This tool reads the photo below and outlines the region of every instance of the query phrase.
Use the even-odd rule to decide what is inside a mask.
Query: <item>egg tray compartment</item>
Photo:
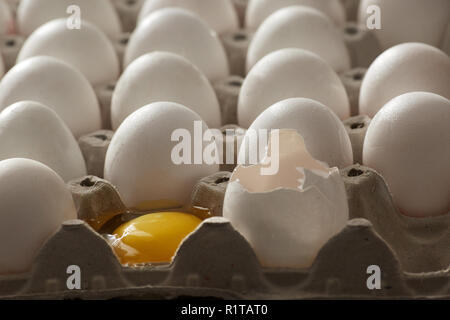
[[[309,269],[264,268],[260,265],[250,245],[228,221],[218,217],[205,220],[180,246],[171,264],[143,265],[135,267],[122,266],[107,241],[82,220],[66,221],[41,249],[30,272],[22,274],[0,276],[0,299],[170,299],[180,297],[209,297],[229,299],[306,299],[355,298],[359,299],[438,298],[450,299],[450,213],[440,217],[417,219],[404,216],[396,210],[384,180],[372,169],[356,165],[340,171],[345,183],[349,201],[350,219],[346,227],[326,243]],[[382,50],[371,32],[349,22],[344,30],[344,39],[349,49],[353,67],[367,67]],[[253,32],[247,29],[221,35],[234,75],[244,75],[246,51]],[[344,122],[349,132],[356,162],[360,162],[365,130],[370,119],[363,117],[353,117]],[[357,97],[365,69],[355,69],[341,75],[352,105],[352,115],[358,114]],[[121,0],[117,0],[120,17],[127,27],[114,43],[120,57],[123,53],[130,32],[135,25],[136,7],[120,7]],[[222,93],[221,105],[227,105],[223,112],[234,120],[238,89],[218,83],[215,90]],[[6,38],[2,50],[11,67],[23,42],[22,38],[12,35],[14,42]],[[81,268],[81,290],[67,290],[67,268],[72,264]],[[378,290],[369,290],[366,285],[369,265],[378,265],[381,270],[382,287]],[[113,83],[96,89],[103,109],[108,112]],[[242,16],[246,0],[235,0]],[[109,113],[102,116],[108,124]]]
[[[330,299],[353,298],[358,299],[439,298],[450,299],[450,214],[438,217],[418,219],[405,217],[396,210],[383,179],[372,169],[357,165],[341,170],[348,194],[351,219],[343,230],[328,241],[319,252],[312,266],[308,269],[265,268],[260,265],[254,251],[242,235],[225,218],[215,217],[206,220],[182,242],[171,264],[145,264],[137,266],[122,266],[107,241],[82,220],[73,220],[63,223],[59,230],[44,244],[37,256],[30,272],[22,274],[0,276],[0,298],[5,299],[171,299],[181,297],[203,297],[225,299]],[[381,270],[381,289],[368,290],[366,283],[369,275],[366,268],[371,265],[378,265]],[[70,275],[66,272],[69,265],[78,265],[81,271],[81,289],[68,290],[66,283]],[[413,270],[429,270],[424,272]]]

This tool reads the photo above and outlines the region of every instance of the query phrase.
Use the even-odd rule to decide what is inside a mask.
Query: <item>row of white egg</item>
[[[192,121],[203,119],[209,124],[203,112],[210,112],[211,104],[205,104],[204,109],[195,110],[201,117],[181,106],[169,103],[161,103],[143,108],[139,107],[153,101],[172,100],[174,96],[181,100],[176,101],[188,106],[198,106],[197,102],[190,105],[188,99],[192,92],[204,92],[203,96],[209,97],[213,102],[213,93],[205,76],[186,60],[173,54],[154,53],[150,55],[146,55],[136,60],[134,70],[130,64],[119,82],[115,99],[113,99],[113,114],[115,100],[119,101],[118,112],[124,112],[123,119],[118,119],[116,127],[130,114],[139,108],[133,115],[128,117],[120,127],[111,145],[105,168],[105,174],[107,178],[117,185],[125,201],[129,207],[138,207],[144,202],[175,197],[181,201],[186,201],[195,180],[217,170],[217,166],[205,165],[198,166],[194,172],[191,166],[174,166],[170,160],[170,151],[173,146],[167,143],[173,130],[183,128],[192,131]],[[254,99],[258,102],[261,94],[268,92],[276,93],[283,92],[285,87],[292,83],[294,78],[300,85],[300,89],[294,88],[293,96],[304,96],[321,102],[336,111],[332,106],[324,102],[328,95],[335,95],[339,99],[331,99],[326,101],[346,101],[345,93],[332,68],[317,56],[302,50],[289,49],[276,52],[266,57],[257,64],[263,67],[254,67],[244,83],[242,97],[247,97],[247,92],[257,92]],[[0,90],[8,93],[4,99],[6,106],[15,101],[26,100],[36,100],[52,106],[57,105],[66,105],[65,101],[77,101],[81,97],[86,97],[80,93],[88,93],[89,89],[76,89],[89,87],[87,81],[80,81],[81,73],[75,76],[74,69],[63,63],[54,59],[40,57],[25,61],[16,67],[0,84]],[[434,184],[441,188],[434,199],[443,204],[449,189],[447,178],[448,174],[448,149],[446,145],[448,138],[448,100],[440,100],[434,96],[420,94],[420,99],[414,97],[413,101],[419,101],[422,109],[432,101],[433,105],[437,105],[434,123],[425,122],[423,129],[428,135],[417,140],[428,146],[431,138],[441,139],[442,143],[438,144],[433,140],[436,145],[441,145],[443,149],[431,150],[431,159],[426,158],[428,167],[432,160],[442,159],[437,165],[434,161],[430,166],[436,169],[436,173],[431,180],[429,175],[424,177],[419,175],[412,177],[424,179],[423,185],[428,185],[436,179],[441,178],[442,184]],[[429,47],[415,44],[425,51],[424,57],[413,60],[406,64],[407,68],[418,66],[412,82],[415,86],[418,81],[418,87],[408,87],[406,81],[399,82],[406,85],[397,92],[391,92],[392,85],[387,80],[381,81],[374,92],[390,94],[394,97],[404,92],[421,90],[439,93],[448,98],[448,89],[445,85],[448,81],[448,57]],[[317,122],[316,127],[320,128],[337,127],[338,132],[342,132],[342,126],[335,116],[327,108],[316,106],[320,103],[308,101],[294,101],[278,103],[288,110],[286,119],[300,119],[309,113],[313,118],[310,123]],[[328,143],[336,147],[330,140],[318,135],[308,142],[306,138],[310,129],[302,131],[293,125],[281,123],[275,124],[279,127],[293,126],[304,136],[306,146],[313,156],[331,166],[340,165],[322,157],[314,154],[312,149],[327,149],[324,145]],[[374,74],[386,72],[385,79],[389,79],[389,72],[397,75],[401,73],[395,70],[403,71],[406,67],[401,65],[404,56],[417,57],[408,53],[404,48],[405,53],[386,55],[388,57],[393,56],[393,62],[386,58],[387,62],[383,62],[382,57],[377,60],[382,67]],[[82,115],[79,109],[75,112],[76,108],[82,106],[92,106],[92,103],[84,104],[75,103],[71,114],[66,114],[65,118],[61,116],[68,124],[77,118],[85,121],[91,119],[95,120],[88,111]],[[342,150],[331,155],[337,157],[343,153],[342,160],[343,165],[350,164],[351,160],[348,137],[340,140],[337,148]],[[146,89],[150,84],[157,86],[159,80],[155,75],[165,75],[173,70],[173,75],[166,78],[167,80],[155,92],[169,95],[165,96],[149,97]],[[325,85],[327,80],[333,81],[330,90],[322,90],[312,93],[313,96],[307,96],[308,86],[307,80],[317,79],[316,84]],[[176,70],[183,70],[183,75],[188,74],[186,83],[192,83],[194,89],[184,91],[182,87],[178,86],[172,91],[173,84],[180,82],[180,73]],[[431,80],[424,76],[421,61],[431,61],[431,67],[425,66],[426,70],[441,70],[433,75]],[[406,157],[414,170],[422,165],[424,157],[417,157],[418,166],[414,164],[414,159],[408,158],[408,151],[401,154]],[[286,96],[276,96],[274,101],[269,101],[272,97],[267,97],[266,106],[292,96],[287,88]],[[42,125],[36,119],[41,118],[32,116],[29,121],[30,128],[42,129]],[[311,66],[310,70],[303,68],[301,73],[289,70],[302,62],[304,66]],[[45,81],[52,77],[50,71],[54,67],[59,77],[53,77],[45,88]],[[297,112],[302,113],[301,109],[292,105],[311,105],[304,108],[303,115],[292,117]],[[263,117],[265,108],[261,107],[260,111],[255,114],[252,118]],[[34,88],[33,96],[20,96],[25,92],[33,91],[22,88]],[[74,99],[67,98],[68,92],[67,87],[72,89]],[[123,98],[124,106],[132,109],[123,111],[119,104]],[[66,78],[77,79],[67,82],[60,74],[71,74]],[[387,165],[397,168],[403,164],[389,162]],[[58,93],[59,103],[55,105],[54,98],[54,93]],[[312,116],[313,109],[323,110],[316,116]],[[34,108],[23,107],[21,112],[30,112]],[[381,122],[381,128],[378,132],[384,133],[385,122]],[[134,99],[143,99],[135,105],[129,102]],[[246,109],[246,104],[242,104],[240,99],[239,110]],[[252,88],[251,77],[252,73],[260,77],[254,79]],[[38,140],[35,145],[40,147],[45,140]],[[11,107],[11,110],[21,110],[20,105]],[[47,158],[49,153],[38,149],[37,153],[42,152]],[[161,68],[159,72],[149,72],[153,68]],[[403,126],[410,127],[411,120],[407,121]],[[298,77],[300,73],[305,79],[299,82]],[[391,148],[398,148],[398,144],[394,141]],[[52,113],[47,111],[48,117],[56,117]],[[420,118],[423,112],[419,112],[414,115]],[[268,118],[270,123],[274,118],[273,114]],[[406,192],[406,196],[410,202],[411,195]],[[387,114],[387,118],[392,120],[392,115]],[[401,52],[400,47],[405,48],[401,46],[394,49]],[[20,120],[27,119],[23,116],[19,116]],[[411,97],[401,99],[411,101]],[[32,150],[28,145],[24,150]],[[262,75],[256,71],[261,68]],[[41,105],[37,109],[46,109]],[[436,79],[436,74],[443,78]],[[366,78],[365,83],[372,83]],[[416,151],[421,152],[421,145]],[[406,102],[396,101],[402,105]],[[316,75],[324,75],[321,79]],[[157,78],[148,79],[152,75]],[[275,114],[283,114],[277,110]],[[428,157],[430,154],[420,153]],[[275,90],[274,84],[280,89]],[[62,90],[57,90],[59,84]],[[24,139],[26,145],[29,139]],[[60,160],[60,163],[70,163]],[[404,111],[405,116],[410,112]],[[403,136],[401,131],[400,137],[409,138]],[[428,133],[432,129],[434,134]],[[66,141],[62,145],[69,145]],[[27,62],[30,66],[24,67]],[[246,85],[250,88],[245,91]],[[415,135],[421,132],[414,131]],[[433,203],[432,208],[437,209]],[[9,76],[15,73],[19,75]],[[315,87],[309,87],[311,91]],[[442,153],[443,157],[437,157]],[[411,74],[405,75],[410,78]],[[11,80],[6,81],[8,76]],[[51,99],[44,101],[40,99]],[[405,174],[401,173],[400,178]],[[273,78],[273,82],[268,81]],[[442,208],[441,204],[437,207]]]

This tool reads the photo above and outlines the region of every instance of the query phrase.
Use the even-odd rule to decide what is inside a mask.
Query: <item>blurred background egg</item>
[[[377,57],[375,61],[371,64],[365,75],[361,86],[359,100],[359,106],[360,114],[364,114],[372,117],[390,100],[395,97],[404,93],[415,91],[422,91],[433,92],[449,99],[450,97],[450,57],[438,49],[426,44],[418,43],[405,43],[393,47],[387,50]]]
[[[23,101],[15,103],[3,110],[0,114],[0,160],[11,158],[26,158],[38,161],[48,166],[61,176],[66,182],[72,179],[81,177],[86,175],[86,168],[83,156],[77,142],[68,128],[55,112],[51,109],[39,103],[31,101]]]
[[[282,8],[295,5],[301,5],[316,8],[324,13],[339,27],[343,26],[346,20],[344,8],[340,0],[264,0],[250,0],[246,12],[246,28],[257,29],[266,18],[276,11]]]
[[[133,33],[129,41],[124,58],[124,66],[126,66],[134,60],[146,53],[154,51],[166,51],[175,53],[185,57],[195,65],[211,80],[217,80],[226,77],[229,73],[229,67],[227,57],[224,49],[216,33],[203,21],[193,13],[183,9],[177,8],[166,8],[157,11],[146,17]]]
[[[74,12],[67,13],[68,6],[79,6],[81,19],[91,22],[105,32],[108,36],[115,36],[121,33],[122,29],[119,17],[111,1],[109,0],[25,0],[21,0],[17,10],[17,21],[20,35],[28,36],[37,28],[47,22],[59,18],[69,18]]]
[[[267,18],[260,26],[254,36],[250,44],[247,55],[246,67],[248,72],[254,64],[270,52],[285,48],[298,48],[308,50],[315,53],[325,60],[336,72],[340,72],[350,69],[350,57],[342,36],[340,32],[328,17],[323,13],[313,8],[302,6],[291,6],[278,10]]]
[[[442,43],[445,30],[450,20],[450,1],[446,0],[435,0],[431,1],[423,0],[361,0],[358,19],[360,24],[366,27],[366,22],[374,12],[368,9],[372,6],[378,6],[380,13],[381,28],[371,30],[375,33],[383,48],[387,49],[395,45],[406,42],[420,42],[439,47]]]
[[[198,113],[205,122],[211,127],[221,127],[221,116],[219,104],[215,93],[208,79],[190,62],[181,56],[166,52],[154,52],[140,57],[127,67],[117,83],[111,102],[111,116],[113,129],[117,129],[124,119],[134,111],[152,102],[165,101],[172,101],[183,105]]]
[[[379,172],[385,179],[389,188],[392,193],[394,202],[403,214],[416,217],[436,216],[450,212],[450,100],[435,94],[426,92],[411,92],[399,96],[391,100],[379,111],[370,124],[365,139],[363,149],[363,163]]]
[[[350,107],[346,91],[336,72],[320,57],[312,52],[300,49],[289,48],[272,52],[260,60],[250,71],[245,79],[240,92],[238,102],[238,122],[241,127],[248,128],[251,124],[263,111],[276,102],[289,98],[300,97],[312,99],[322,103],[333,110],[341,120],[350,117]]]
[[[195,183],[202,178],[219,170],[218,164],[207,164],[203,161],[199,164],[194,164],[194,147],[202,148],[209,144],[194,134],[194,121],[200,121],[203,132],[208,128],[197,114],[186,107],[172,102],[156,102],[141,108],[133,113],[120,125],[111,142],[106,155],[104,175],[106,179],[116,186],[126,206],[140,210],[146,210],[180,206],[189,204],[191,193]],[[185,152],[191,152],[189,157],[192,164],[176,164],[172,157],[173,150],[180,142],[171,140],[175,130],[182,131],[191,136],[190,141],[182,141],[192,147]]]
[[[9,5],[6,0],[0,0],[0,36],[3,36],[10,33],[14,30],[14,25],[13,16]]]
[[[254,150],[253,148],[259,146],[259,159],[262,159],[266,151],[267,140],[262,145],[258,135],[254,139],[254,133],[263,130],[269,131],[273,129],[295,129],[303,138],[306,146],[311,155],[316,159],[326,163],[330,167],[335,167],[343,168],[353,164],[353,156],[351,142],[343,124],[340,120],[328,107],[314,100],[302,98],[291,98],[279,102],[273,105],[260,114],[249,128],[241,145],[241,149],[239,153],[238,163],[249,163],[249,150]]]
[[[120,67],[118,57],[111,42],[98,27],[90,23],[82,21],[80,30],[67,29],[67,18],[53,20],[36,29],[25,42],[17,58],[18,63],[28,58],[36,56],[52,56],[68,63],[83,73],[93,86],[116,81],[119,75]]]
[[[29,272],[33,261],[40,248],[47,239],[57,231],[63,221],[77,218],[75,206],[71,195],[62,179],[52,170],[46,166],[34,160],[14,158],[0,161],[0,201],[2,209],[0,213],[0,274]]]
[[[100,129],[101,123],[99,104],[93,89],[88,81],[81,72],[61,60],[52,57],[38,56],[23,61],[10,70],[4,77],[0,83],[0,110],[2,110],[15,102],[26,100],[30,100],[39,102],[53,109],[66,124],[77,138],[80,136]]]
[[[200,0],[147,0],[144,4],[140,12],[139,19],[139,23],[143,21],[146,16],[157,10],[168,7],[179,7],[191,11],[200,17],[214,30],[219,33],[222,33],[238,29],[239,23],[236,11],[231,0],[206,0],[208,1]]]

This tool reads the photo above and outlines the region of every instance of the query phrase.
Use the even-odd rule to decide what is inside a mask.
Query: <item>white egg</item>
[[[129,41],[124,57],[124,65],[126,66],[137,58],[147,53],[154,51],[165,51],[175,53],[183,56],[194,64],[206,75],[209,80],[216,80],[226,78],[229,74],[229,67],[227,57],[224,49],[216,33],[211,30],[208,25],[194,14],[186,10],[177,8],[166,8],[157,11],[148,16],[138,27],[132,35]]]
[[[17,58],[18,63],[28,58],[36,56],[49,56],[57,58],[68,63],[83,73],[92,85],[99,85],[116,81],[120,72],[119,60],[111,41],[106,36],[103,32],[94,25],[85,21],[82,21],[80,30],[72,30],[67,28],[66,23],[66,19],[57,19],[49,22],[36,29],[25,42]]]
[[[238,100],[238,122],[241,127],[248,128],[258,115],[274,103],[288,98],[301,97],[308,98],[318,101],[327,106],[337,114],[340,119],[347,119],[350,115],[350,108],[347,94],[343,85],[337,74],[327,63],[314,53],[300,49],[287,48],[272,52],[259,61],[250,71],[243,83]]]
[[[28,36],[36,29],[43,24],[54,19],[61,18],[65,18],[70,22],[79,18],[90,22],[97,26],[109,36],[114,36],[120,34],[122,30],[120,19],[111,1],[109,0],[21,0],[17,10],[17,21],[20,34]],[[81,10],[73,10],[75,5]]]
[[[211,127],[221,127],[221,116],[219,104],[215,93],[208,79],[189,61],[178,55],[166,52],[154,52],[142,56],[129,65],[120,78],[113,94],[111,108],[112,128],[117,129],[124,119],[133,112],[141,107],[153,102],[164,101],[172,101],[188,107],[200,115],[205,122]]]
[[[365,138],[363,150],[363,163],[376,170],[384,177],[391,192],[395,203],[403,214],[416,217],[434,216],[450,212],[450,100],[435,94],[426,92],[411,92],[399,96],[391,100],[379,111],[370,124]]]
[[[311,155],[316,159],[326,163],[330,167],[338,167],[342,168],[353,164],[353,156],[351,142],[343,124],[340,120],[328,107],[314,100],[302,98],[292,98],[278,102],[273,105],[260,114],[249,128],[244,137],[239,154],[238,163],[249,163],[250,159],[249,151],[259,146],[258,153],[260,159],[262,159],[266,151],[267,141],[263,141],[257,133],[263,131],[269,132],[273,129],[295,129],[303,138],[306,146]]]
[[[360,114],[364,114],[372,117],[390,100],[395,97],[404,93],[415,91],[425,91],[435,93],[450,99],[450,58],[440,50],[428,45],[420,43],[406,43],[392,47],[381,54],[371,65],[366,73],[361,86],[359,100],[359,106]]]
[[[338,26],[343,26],[346,20],[345,11],[343,6],[340,0],[263,0],[250,0],[247,8],[245,21],[247,28],[257,29],[266,18],[279,9],[290,6],[298,5],[316,8],[324,13]]]
[[[77,70],[63,61],[52,57],[38,56],[26,60],[18,64],[9,71],[4,77],[0,83],[0,110],[2,110],[15,102],[26,100],[30,100],[39,102],[51,108],[57,113],[70,129],[76,138],[77,137],[100,129],[101,123],[100,111],[98,101],[94,91],[87,79]]]
[[[246,67],[248,72],[254,64],[270,52],[285,48],[298,48],[308,50],[315,53],[325,60],[336,72],[340,72],[350,69],[350,59],[348,51],[340,32],[327,16],[316,9],[303,6],[291,6],[278,10],[267,18],[258,29],[250,44],[247,55]]]
[[[385,50],[395,45],[406,42],[423,42],[437,47],[440,46],[445,30],[450,19],[450,1],[446,0],[435,0],[431,1],[421,0],[361,0],[358,19],[361,25],[365,26],[372,23],[375,16],[372,6],[378,6],[380,14],[380,29],[373,29],[383,48]]]
[[[31,101],[23,101],[15,103],[3,110],[0,114],[0,160],[11,158],[26,158],[38,161],[48,166],[61,176],[65,182],[86,175],[86,168],[83,156],[77,142],[68,128],[55,112],[51,109],[39,103]]]
[[[25,272],[30,270],[34,259],[44,242],[57,231],[63,221],[77,218],[75,206],[71,195],[62,179],[52,170],[46,166],[34,160],[14,158],[0,161],[0,201],[1,205],[0,218],[0,274],[17,273]]]
[[[238,166],[233,173],[226,191],[223,206],[223,216],[231,221],[232,225],[244,236],[253,248],[262,265],[269,267],[307,268],[311,265],[318,252],[327,241],[344,227],[349,217],[347,198],[344,184],[337,168],[330,168],[313,158],[309,153],[301,136],[294,130],[278,130],[278,152],[269,144],[270,164],[278,157],[279,168],[277,172],[270,174],[262,172],[267,168],[265,164],[249,166]]]
[[[239,21],[234,7],[232,1],[228,0],[206,0],[208,1],[200,0],[147,0],[144,4],[140,12],[139,19],[139,23],[143,21],[146,16],[157,10],[168,7],[178,7],[186,9],[193,12],[203,19],[214,30],[219,33],[235,30],[239,28]]]
[[[10,7],[6,1],[4,0],[0,0],[0,35],[3,36],[7,34],[12,32],[14,28],[14,22]]]
[[[182,153],[191,160],[199,146],[203,150],[208,143],[202,141],[194,131],[196,120],[203,133],[207,129],[206,125],[196,113],[179,104],[170,102],[156,102],[141,108],[130,115],[122,124],[116,132],[108,149],[106,156],[104,174],[106,179],[116,186],[124,202],[127,207],[142,210],[183,205],[188,205],[193,187],[198,180],[219,170],[218,164],[208,164],[202,161],[197,164],[182,163],[177,164],[171,154],[177,150],[176,146],[180,143],[186,143],[188,148]],[[180,142],[176,134],[181,131],[190,136]],[[213,146],[217,149],[215,142]]]

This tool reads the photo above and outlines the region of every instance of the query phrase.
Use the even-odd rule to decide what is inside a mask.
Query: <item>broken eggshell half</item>
[[[336,167],[330,168],[325,164],[313,158],[307,150],[302,136],[294,129],[272,130],[266,158],[260,164],[249,166],[238,166],[231,177],[224,199],[223,214],[247,240],[253,248],[261,264],[268,267],[306,268],[311,265],[322,246],[345,226],[349,216],[347,200],[344,184]],[[278,170],[273,170],[274,162],[278,162]]]

